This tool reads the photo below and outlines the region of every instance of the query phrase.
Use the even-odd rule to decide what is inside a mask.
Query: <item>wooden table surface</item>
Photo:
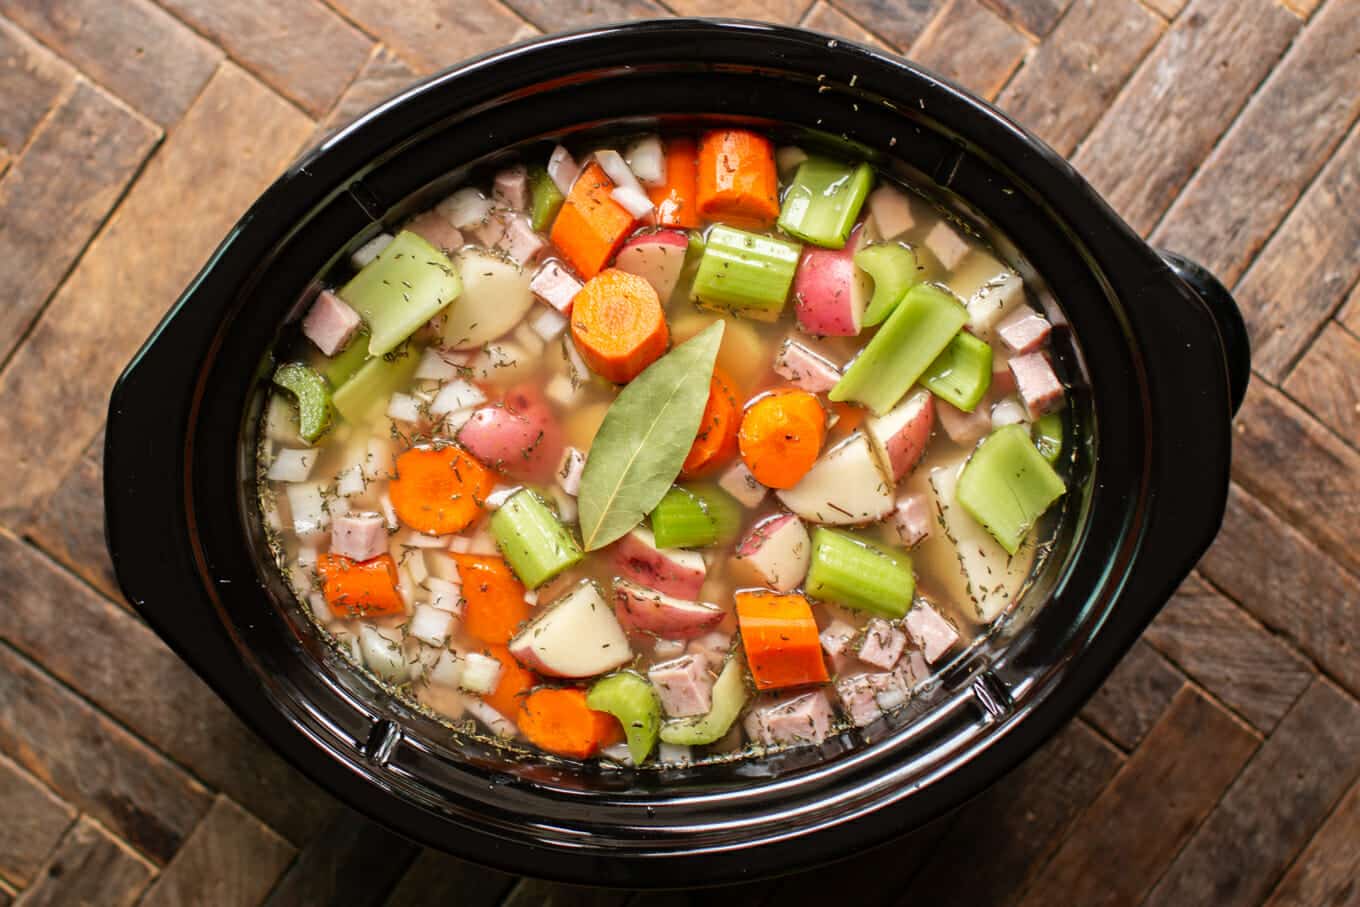
[[[470,0],[0,0],[0,551],[0,904],[282,905],[814,903],[1211,905],[1360,904],[1360,191],[1360,0]],[[991,98],[1067,156],[1139,231],[1210,266],[1235,292],[1252,330],[1255,376],[1236,425],[1232,491],[1220,540],[1083,714],[1013,776],[948,820],[838,868],[712,894],[634,895],[512,878],[414,847],[344,810],[269,753],[126,607],[114,586],[101,535],[101,445],[105,400],[117,373],[247,204],[312,140],[428,71],[522,37],[593,22],[677,13],[741,16],[792,23],[896,50]]]

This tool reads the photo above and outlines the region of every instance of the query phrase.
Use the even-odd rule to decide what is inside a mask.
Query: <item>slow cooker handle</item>
[[[1195,292],[1205,305],[1215,323],[1227,366],[1233,414],[1237,412],[1243,401],[1251,372],[1249,335],[1239,307],[1226,287],[1208,269],[1177,253],[1159,249],[1158,254],[1177,276]]]

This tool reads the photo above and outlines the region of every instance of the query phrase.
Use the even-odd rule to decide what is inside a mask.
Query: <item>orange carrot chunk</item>
[[[317,557],[317,571],[322,578],[325,599],[333,616],[342,619],[390,615],[404,613],[405,607],[397,586],[398,576],[396,564],[390,555],[385,554],[360,562],[340,555],[322,554]]]
[[[591,278],[575,296],[571,316],[571,333],[581,356],[594,372],[617,384],[629,382],[664,353],[669,341],[669,334],[660,300],[654,288],[646,279],[617,269],[608,269]]]
[[[494,475],[470,454],[460,448],[447,446],[438,448],[411,448],[396,458],[397,477],[391,481],[388,490],[393,507],[404,524],[420,532],[437,535],[459,532],[483,514],[485,497],[494,489]]]
[[[781,489],[793,487],[811,469],[821,450],[826,431],[824,410],[815,395],[799,390],[781,390],[765,395],[749,406],[742,419],[738,437],[742,459],[757,481],[768,487]]]
[[[794,594],[783,595],[765,591],[743,591],[736,594],[736,606],[742,641],[751,673],[758,689],[763,690],[826,682],[829,678],[822,655],[817,626],[809,604],[802,595]]]
[[[495,658],[501,665],[501,670],[496,687],[492,693],[483,695],[482,700],[505,717],[512,720],[517,713],[526,694],[537,682],[534,674],[520,666],[505,646],[488,646],[484,653]]]
[[[625,239],[635,226],[635,217],[609,196],[615,186],[598,163],[591,161],[579,175],[553,223],[549,239],[582,277],[589,279],[598,274],[614,256]]]
[[[515,576],[504,559],[494,556],[455,553],[451,555],[457,566],[464,600],[463,626],[467,633],[484,643],[503,646],[507,644],[521,625],[529,619],[530,608],[524,598],[526,589]]]
[[[659,226],[697,229],[701,224],[696,206],[697,184],[697,153],[694,139],[687,137],[677,137],[665,140],[666,181],[663,185],[648,188],[648,195],[656,209],[656,219]]]
[[[697,187],[699,215],[706,220],[752,229],[766,229],[774,224],[779,214],[778,185],[773,145],[767,137],[745,130],[720,130],[705,133],[700,146]]]
[[[699,431],[682,467],[682,477],[691,478],[707,474],[731,458],[737,452],[737,436],[739,417],[736,400],[731,388],[730,380],[721,370],[715,369],[710,385],[710,392],[700,424]]]
[[[543,688],[534,691],[524,698],[519,710],[517,723],[520,730],[530,742],[549,752],[579,759],[589,758],[604,747],[623,739],[620,723],[610,714],[589,709],[586,704],[587,693],[580,689]]]

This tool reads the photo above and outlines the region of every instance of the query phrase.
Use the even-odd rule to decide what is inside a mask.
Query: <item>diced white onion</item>
[[[456,352],[442,350],[432,347],[425,350],[415,372],[414,377],[420,380],[433,380],[443,382],[458,376],[458,366],[466,364],[466,356]]]
[[[381,233],[363,244],[351,253],[350,260],[353,267],[357,270],[361,270],[374,260],[395,238],[389,233]]]
[[[541,337],[534,329],[531,323],[526,321],[519,324],[512,333],[514,337],[531,357],[538,357],[541,353],[545,344],[545,338]],[[556,314],[550,310],[543,310]]]
[[[421,551],[408,551],[404,563],[410,574],[412,580],[418,586],[423,586],[429,577],[428,567]]]
[[[444,651],[440,655],[438,660],[428,673],[428,679],[433,684],[450,688],[457,688],[461,680],[465,665],[464,661],[452,652]]]
[[[613,149],[602,149],[594,153],[594,158],[617,188],[629,187],[642,192],[645,198],[645,193],[636,176],[621,155]]]
[[[455,537],[450,544],[450,550],[455,553],[471,553],[472,541],[471,537],[459,535]]]
[[[490,693],[495,689],[502,670],[501,663],[495,658],[472,651],[466,657],[460,685],[464,690],[475,693]]]
[[[550,341],[560,336],[568,324],[568,319],[556,310],[551,308],[544,308],[533,316],[529,324],[533,332],[544,341]]]
[[[412,530],[399,534],[397,540],[398,546],[434,549],[446,549],[452,539],[452,535],[430,535]]]
[[[323,594],[319,592],[312,592],[307,597],[309,607],[315,617],[319,621],[325,621],[331,618],[330,611]]]
[[[292,518],[294,532],[304,540],[312,539],[329,529],[330,515],[325,502],[323,485],[319,482],[288,484],[285,492]]]
[[[551,154],[546,167],[549,176],[563,195],[569,194],[572,186],[580,172],[580,167],[565,146],[557,145]]]
[[[313,449],[299,449],[285,448],[279,450],[268,470],[266,476],[268,480],[294,483],[306,481],[309,477],[317,459],[317,451]]]
[[[488,217],[493,206],[493,202],[475,188],[466,187],[457,191],[436,206],[436,210],[447,218],[453,226],[460,230],[482,224]]]
[[[392,478],[394,474],[395,451],[393,442],[390,437],[374,436],[368,441],[368,450],[364,467],[365,476],[370,480]]]
[[[366,481],[361,467],[356,464],[345,469],[337,478],[336,490],[338,495],[346,497],[362,494],[366,489]]]
[[[296,444],[301,442],[299,434],[297,410],[295,404],[281,395],[272,395],[266,413],[265,432],[268,439],[279,442]]]
[[[380,504],[387,526],[390,531],[394,531],[399,528],[400,523],[394,507],[388,494],[385,491],[380,497]]]
[[[781,176],[788,177],[809,157],[804,150],[796,146],[784,146],[776,150],[775,156],[777,171]]]
[[[648,135],[632,143],[626,151],[625,158],[630,169],[641,183],[648,186],[661,186],[666,184],[666,163],[661,141],[658,135]]]
[[[576,497],[567,494],[559,488],[553,488],[551,491],[559,518],[564,523],[570,524],[578,521],[578,507]]]
[[[685,764],[691,762],[691,752],[690,747],[662,742],[658,749],[658,758],[662,763]]]
[[[659,659],[667,659],[676,658],[684,654],[687,648],[686,642],[682,640],[668,640],[659,638],[654,642],[653,649],[654,656]]]
[[[425,581],[425,586],[431,595],[431,606],[447,612],[456,616],[461,616],[463,609],[463,601],[461,591],[461,586],[457,583],[431,574]]]
[[[363,661],[367,666],[381,677],[390,681],[397,682],[405,679],[407,674],[407,666],[399,645],[383,636],[377,629],[365,623],[359,629],[359,640]]]
[[[1007,397],[992,407],[991,414],[993,430],[1006,425],[1027,422],[1028,416],[1023,405],[1015,397]]]
[[[548,399],[563,406],[569,405],[575,398],[578,392],[577,387],[566,374],[557,374],[550,379],[545,387],[544,392]]]
[[[575,496],[579,494],[580,483],[585,463],[586,457],[579,449],[570,446],[565,448],[556,472],[557,483],[567,495]]]
[[[430,412],[437,416],[445,416],[455,411],[478,406],[487,400],[486,395],[475,385],[461,378],[454,377],[442,386],[430,406]]]
[[[604,748],[599,751],[599,755],[604,758],[623,765],[629,766],[633,765],[630,747],[626,742],[620,742]]]
[[[489,532],[481,531],[472,537],[469,547],[468,552],[473,554],[494,555],[500,553],[494,538]]]
[[[431,646],[444,646],[452,631],[454,618],[451,613],[428,604],[417,604],[407,630],[410,635]]]
[[[532,606],[537,606],[538,602],[538,594],[536,590],[526,590],[523,599],[526,603]]]
[[[486,726],[494,735],[506,738],[514,738],[518,732],[516,726],[493,708],[482,701],[478,699],[469,698],[467,705],[467,712]]]
[[[521,486],[497,486],[493,490],[484,500],[484,504],[487,509],[492,511],[500,509],[514,494],[521,490]]]
[[[463,409],[457,410],[446,415],[444,419],[445,432],[452,434],[455,433],[471,418],[476,409],[470,407]]]
[[[408,394],[397,392],[391,396],[385,415],[394,420],[411,423],[419,422],[421,417],[420,408],[420,401]]]
[[[319,553],[317,548],[309,545],[302,545],[299,549],[297,557],[297,563],[300,567],[309,568],[315,567]]]
[[[567,367],[567,376],[574,386],[580,386],[589,380],[591,374],[575,345],[574,341],[565,335],[562,339],[562,347]]]
[[[610,194],[611,198],[630,213],[635,218],[644,218],[653,211],[653,206],[645,191],[640,188],[619,186],[613,189]]]

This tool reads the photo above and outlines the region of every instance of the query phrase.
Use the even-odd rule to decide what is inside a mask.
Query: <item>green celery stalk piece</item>
[[[1045,414],[1032,425],[1032,436],[1036,447],[1050,464],[1056,463],[1062,451],[1063,443],[1063,430],[1062,417],[1058,412]]]
[[[800,165],[782,203],[778,225],[784,232],[818,246],[838,249],[843,247],[863,205],[874,180],[872,168],[866,163],[853,166],[819,157],[810,157]]]
[[[704,745],[712,743],[723,737],[731,727],[748,699],[744,660],[734,653],[728,659],[712,689],[712,706],[706,715],[667,721],[661,726],[660,737],[663,742],[678,745]]]
[[[912,560],[908,553],[874,543],[846,532],[819,527],[813,533],[811,562],[805,585],[808,594],[812,597],[894,619],[903,617],[911,607],[915,588]]]
[[[333,395],[334,406],[347,421],[353,424],[362,424],[379,412],[384,410],[392,394],[408,385],[419,362],[419,351],[408,344],[382,356],[368,359]]]
[[[662,708],[655,690],[646,678],[632,671],[621,671],[602,678],[592,685],[587,694],[586,704],[590,709],[609,713],[619,720],[624,730],[633,764],[640,765],[648,758],[657,741],[661,725]]]
[[[325,362],[323,366],[325,376],[333,387],[340,387],[361,368],[368,359],[369,333],[367,328],[361,328],[343,350]]]
[[[584,555],[574,537],[542,500],[531,490],[523,489],[510,497],[491,517],[490,528],[498,546],[513,570],[527,588],[536,588],[581,561]]]
[[[990,532],[1007,552],[1013,555],[1018,551],[1025,536],[1053,503],[1066,492],[1063,481],[1031,441],[1028,430],[1020,424],[1011,424],[994,431],[974,451],[960,473],[956,491],[957,500],[973,518]]]
[[[446,255],[413,232],[401,231],[381,253],[338,291],[338,295],[353,307],[364,319],[370,332],[369,355],[381,356],[391,351],[458,297],[462,289],[458,271]]]
[[[290,394],[296,401],[298,411],[299,435],[310,444],[314,442],[330,427],[332,419],[332,404],[333,396],[330,385],[322,375],[310,367],[301,363],[294,362],[282,365],[275,371],[272,381],[276,386]]]
[[[726,543],[733,539],[740,527],[741,505],[717,486],[705,485],[675,486],[668,491],[650,515],[651,528],[659,548],[692,548]]]
[[[691,292],[704,307],[731,311],[757,320],[772,321],[778,318],[785,305],[801,253],[800,247],[796,244],[718,224],[710,229]]]
[[[830,400],[838,402],[853,401],[863,403],[880,416],[889,411],[921,376],[967,321],[967,312],[963,305],[950,294],[932,285],[918,284],[910,290],[829,393]]]
[[[961,330],[921,377],[921,383],[933,393],[963,411],[972,412],[989,389],[992,377],[992,350],[989,343]]]
[[[565,198],[545,169],[539,166],[529,168],[529,182],[531,197],[531,223],[533,230],[541,232],[547,230],[555,219]]]
[[[863,326],[874,326],[885,320],[902,300],[906,292],[918,282],[918,268],[915,254],[911,249],[898,243],[889,242],[867,246],[854,254],[855,265],[870,275],[874,282],[873,294],[862,318]]]

